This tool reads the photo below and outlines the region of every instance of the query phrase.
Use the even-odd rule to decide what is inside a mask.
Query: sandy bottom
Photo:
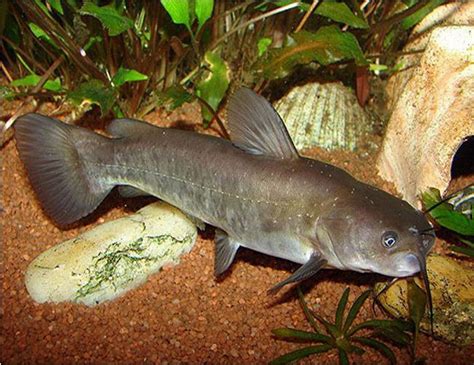
[[[2,325],[0,362],[7,364],[102,364],[109,363],[132,364],[146,363],[177,364],[183,363],[234,364],[261,364],[303,345],[273,339],[270,329],[287,326],[302,329],[309,329],[293,291],[287,289],[275,296],[267,295],[266,290],[296,269],[297,265],[244,249],[239,250],[236,260],[225,277],[217,282],[213,275],[214,246],[212,228],[201,234],[194,248],[175,268],[168,268],[149,278],[146,284],[116,300],[92,308],[68,303],[58,304],[36,304],[30,298],[24,286],[24,274],[30,262],[44,250],[91,228],[98,223],[111,220],[138,209],[153,200],[123,200],[113,193],[97,211],[74,228],[65,231],[58,228],[44,215],[26,177],[17,153],[14,140],[10,140],[1,152],[3,156],[3,197],[1,216],[3,225],[2,266]],[[326,270],[305,286],[306,298],[311,307],[327,318],[334,317],[336,303],[347,285],[351,288],[350,301],[378,280],[384,280],[380,276]],[[343,153],[331,154],[314,149],[310,155],[343,167],[361,179],[394,191],[375,176],[374,151],[355,154]],[[459,348],[422,335],[418,346],[419,356],[426,358],[428,364],[469,364],[474,362],[473,348]],[[351,360],[360,364],[389,363],[386,359],[370,350],[361,356],[351,355]],[[338,364],[337,353],[333,351],[305,361],[329,364]],[[193,120],[197,110],[190,110],[188,115],[176,114],[162,121],[162,125],[170,125],[171,120]],[[394,348],[400,364],[409,364],[408,350]],[[358,320],[368,319],[372,316],[371,301],[367,301]],[[436,250],[443,250],[443,243],[438,240]],[[173,125],[193,127],[182,122]],[[385,316],[378,310],[378,317]]]

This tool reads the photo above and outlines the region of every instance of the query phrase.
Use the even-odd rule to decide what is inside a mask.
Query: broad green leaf
[[[417,24],[427,15],[437,7],[447,1],[445,0],[431,0],[424,6],[420,9],[414,13],[405,18],[401,23],[402,29],[406,30],[412,27]]]
[[[288,353],[273,360],[268,364],[273,365],[281,365],[288,364],[292,362],[314,354],[324,353],[332,349],[332,346],[328,345],[319,345],[317,346],[311,346],[307,347]]]
[[[366,290],[368,291],[363,292],[354,302],[350,309],[343,327],[343,333],[345,333],[348,331],[356,317],[362,306],[370,294],[371,290]]]
[[[385,356],[389,360],[392,365],[396,364],[396,359],[395,355],[391,349],[383,343],[374,339],[365,337],[353,337],[353,340],[355,340],[367,346],[371,347],[379,352]]]
[[[23,78],[12,81],[10,85],[17,87],[33,87],[39,83],[41,76],[34,74],[30,74]],[[53,80],[47,80],[45,84],[44,83],[43,88],[49,91],[58,92],[62,90],[60,78],[57,78]]]
[[[421,321],[425,313],[427,300],[426,294],[415,282],[413,278],[407,282],[407,297],[409,313],[410,318],[414,324],[414,345],[415,347],[418,337],[419,329]]]
[[[165,9],[172,19],[175,24],[182,24],[186,26],[190,31],[191,27],[189,13],[189,0],[161,0],[161,3]]]
[[[205,23],[212,15],[213,10],[214,6],[214,0],[195,0],[195,11],[198,21],[198,31],[200,30]]]
[[[259,39],[257,43],[258,53],[258,57],[260,57],[266,52],[268,48],[271,44],[272,43],[272,39],[268,37],[263,37]]]
[[[34,23],[28,23],[28,25],[30,29],[35,36],[36,37],[41,40],[43,40],[55,47],[57,48],[57,46],[52,40],[49,36],[44,30]]]
[[[61,4],[61,0],[47,0],[47,2],[53,9],[59,13],[59,14],[64,15],[64,12]]]
[[[218,54],[209,51],[205,54],[204,59],[208,66],[209,71],[207,71],[205,77],[197,84],[196,94],[205,101],[216,111],[222,99],[225,95],[230,82],[230,72],[227,65]],[[214,114],[204,106],[202,108],[202,114],[205,121],[210,122]]]
[[[187,91],[181,86],[172,86],[165,91],[158,93],[158,104],[163,106],[169,110],[173,110],[181,106],[185,103],[193,100],[194,96]]]
[[[294,329],[288,328],[279,328],[277,329],[273,329],[272,332],[274,335],[280,338],[295,339],[295,340],[306,341],[319,342],[328,343],[332,340],[330,337],[322,334]]]
[[[280,49],[273,49],[269,51],[265,60],[261,66],[265,77],[271,79],[280,78],[289,74],[294,67],[299,64],[307,64],[311,62],[317,62],[322,65],[326,65],[347,59],[353,59],[359,65],[367,64],[365,58],[356,38],[350,32],[342,32],[337,26],[333,25],[332,26],[322,27],[314,33],[306,31],[301,31],[293,35],[288,45]]]
[[[137,71],[132,69],[128,69],[121,67],[120,67],[116,74],[112,77],[112,82],[114,86],[119,87],[124,84],[128,82],[134,82],[146,80],[148,79],[148,76],[141,73]]]
[[[89,81],[88,81],[81,84],[73,91],[68,94],[68,98],[76,105],[92,105],[94,104],[99,106],[103,115],[107,113],[111,109],[114,104],[116,100],[116,96],[115,91],[107,87],[99,80],[94,79]]]
[[[79,11],[82,14],[90,15],[98,19],[107,30],[110,36],[116,36],[129,29],[133,27],[133,21],[129,18],[125,16],[120,14],[119,10],[115,7],[113,2],[109,5],[104,6],[100,7],[89,1],[86,1]]]
[[[348,299],[350,289],[346,288],[343,293],[340,300],[339,301],[335,317],[335,322],[338,329],[342,330],[342,326],[344,317],[344,312]]]
[[[425,206],[429,211],[429,214],[435,219],[437,223],[444,227],[462,235],[470,236],[474,235],[474,219],[469,218],[460,212],[454,210],[452,205],[446,202],[440,203],[441,199],[439,190],[437,189],[431,188],[422,194],[422,199]],[[432,207],[436,205],[436,207]]]
[[[365,19],[361,18],[354,14],[348,6],[344,3],[340,2],[324,1],[315,8],[315,14],[317,14],[331,19],[337,22],[345,24],[355,28],[368,29],[369,26]]]

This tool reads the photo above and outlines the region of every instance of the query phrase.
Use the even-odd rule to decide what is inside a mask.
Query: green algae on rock
[[[57,245],[39,255],[28,267],[25,280],[27,291],[37,303],[71,301],[91,306],[117,297],[146,281],[148,276],[158,271],[165,265],[178,263],[181,255],[190,251],[196,241],[197,230],[187,217],[177,209],[162,202],[149,205],[132,215],[102,224],[72,239]]]
[[[458,345],[471,345],[474,341],[474,292],[472,285],[474,278],[474,271],[451,258],[434,254],[427,257],[427,266],[433,300],[433,314],[434,324],[433,329],[434,335],[448,342]],[[407,299],[407,279],[399,280],[378,297],[380,303],[386,311],[398,318],[409,318]],[[429,313],[426,312],[420,326],[422,331],[430,333],[430,324]],[[380,283],[375,286],[376,293],[380,292],[386,284]],[[417,285],[422,286],[421,281],[416,277]]]
[[[358,103],[354,92],[340,83],[324,83],[314,82],[295,87],[286,95],[273,104],[282,118],[295,145],[298,150],[315,147],[320,147],[329,150],[340,149],[354,151],[365,136],[373,131],[373,124],[367,114]]]

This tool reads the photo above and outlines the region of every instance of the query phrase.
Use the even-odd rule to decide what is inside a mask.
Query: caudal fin
[[[91,172],[90,158],[85,161],[83,154],[94,156],[91,152],[97,147],[105,146],[110,141],[106,138],[80,127],[69,125],[53,119],[37,114],[28,114],[19,118],[15,124],[15,136],[20,157],[26,167],[27,172],[32,185],[46,213],[61,225],[69,224],[85,216],[94,210],[111,190],[112,185],[101,183]],[[101,154],[100,148],[96,153]]]

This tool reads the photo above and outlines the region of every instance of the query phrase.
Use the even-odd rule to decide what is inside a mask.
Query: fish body
[[[126,186],[125,195],[150,194],[176,206],[188,214],[218,228],[216,236],[216,274],[223,273],[230,265],[239,246],[302,264],[301,268],[274,288],[305,279],[324,267],[363,272],[374,272],[397,277],[412,275],[423,269],[426,256],[433,244],[434,236],[424,233],[432,228],[424,216],[406,202],[376,188],[358,181],[341,169],[316,160],[300,157],[294,147],[281,119],[268,102],[248,89],[241,89],[230,100],[228,114],[231,141],[187,131],[159,128],[140,121],[121,119],[113,121],[108,130],[110,138],[36,114],[29,114],[17,120],[16,131],[17,145],[33,186],[47,213],[61,224],[67,224],[91,213],[114,186]]]

